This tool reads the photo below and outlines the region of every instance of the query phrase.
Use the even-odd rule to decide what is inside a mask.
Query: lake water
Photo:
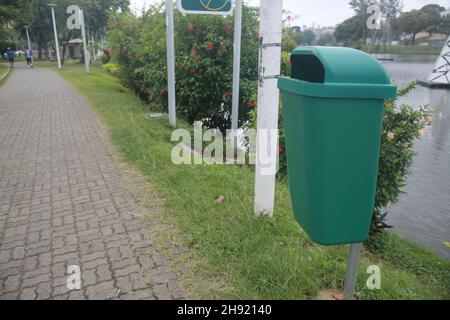
[[[427,247],[445,258],[450,259],[450,249],[443,242],[450,242],[450,90],[436,89],[430,89],[419,86],[407,97],[403,98],[399,101],[418,107],[427,104],[436,108],[432,125],[428,128],[421,139],[414,145],[417,152],[411,174],[408,178],[408,183],[404,190],[407,194],[403,195],[399,203],[388,209],[388,223],[394,226],[394,231],[410,239]],[[399,87],[403,87],[415,79],[424,79],[428,76],[434,65],[437,56],[394,56],[395,60],[383,62],[392,79],[398,83]]]

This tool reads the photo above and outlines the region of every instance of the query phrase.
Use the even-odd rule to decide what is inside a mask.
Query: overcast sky
[[[352,16],[354,14],[348,4],[350,0],[283,0],[284,8],[292,13],[293,16],[300,16],[295,22],[296,25],[306,25],[311,26],[312,24],[324,26],[333,26]],[[404,10],[419,9],[428,3],[438,4],[445,7],[450,7],[450,0],[404,0]],[[155,0],[130,0],[132,10],[139,13],[143,8],[155,2]],[[243,0],[252,5],[259,5],[260,1],[258,0]]]

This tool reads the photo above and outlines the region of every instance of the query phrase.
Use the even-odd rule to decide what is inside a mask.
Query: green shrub
[[[398,202],[403,188],[406,184],[406,179],[410,171],[415,153],[413,149],[413,144],[416,139],[420,138],[422,130],[431,122],[431,116],[427,106],[423,107],[418,110],[414,110],[411,106],[404,104],[398,105],[397,100],[386,100],[383,121],[383,130],[380,155],[375,204],[373,219],[372,231],[379,231],[385,227],[384,222],[388,212],[383,211],[389,206]],[[418,85],[415,81],[408,86],[398,92],[399,98],[405,96]]]
[[[230,128],[231,120],[233,62],[233,17],[197,15],[183,15],[177,12],[175,16],[176,78],[177,114],[192,122],[203,119],[205,127],[224,129]],[[167,107],[167,81],[165,15],[161,5],[154,5],[139,19],[128,13],[119,14],[110,18],[109,29],[109,41],[115,61],[121,66],[119,75],[123,82],[134,90],[137,95],[151,103],[152,105],[165,111]],[[258,75],[258,11],[245,6],[243,17],[242,53],[241,64],[240,107],[239,121],[241,126],[248,121],[250,112],[254,106]]]

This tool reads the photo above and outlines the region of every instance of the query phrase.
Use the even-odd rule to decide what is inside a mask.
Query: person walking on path
[[[7,58],[10,64],[10,67],[13,68],[14,66],[14,59],[15,55],[14,51],[12,51],[8,46],[7,51]]]
[[[25,50],[25,55],[27,63],[27,65],[31,67],[32,69],[33,67],[32,54],[31,49],[27,47]]]

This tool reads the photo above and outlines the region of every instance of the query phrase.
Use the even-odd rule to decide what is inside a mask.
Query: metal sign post
[[[232,112],[232,120],[233,140],[233,144],[234,152],[237,153],[237,132],[239,125],[239,106],[240,84],[240,76],[241,54],[242,23],[242,14],[243,7],[242,0],[236,0],[235,16],[234,39],[234,47],[233,70],[233,81]]]
[[[358,269],[359,264],[360,260],[360,255],[362,246],[361,242],[357,244],[352,244],[350,245],[348,265],[344,287],[344,300],[354,300],[354,294],[356,285]]]
[[[277,79],[280,75],[281,57],[282,15],[282,0],[261,0],[260,8],[261,12],[260,21],[260,50],[259,73],[258,102],[257,135],[256,151],[255,190],[254,210],[256,215],[264,214],[271,217],[273,215],[275,194],[275,180],[276,170],[267,170],[262,162],[260,155],[266,154],[272,163],[276,163],[278,140],[275,144],[273,139],[278,139],[278,135],[274,136],[273,132],[278,132],[279,98],[279,91],[277,85]],[[266,137],[270,137],[270,141],[263,142],[262,135],[264,132]]]
[[[174,7],[173,0],[166,0],[166,18],[167,40],[167,52],[168,74],[168,94],[169,116],[169,122],[172,127],[176,129],[176,108],[175,77],[175,60],[174,37]]]
[[[56,4],[48,4],[48,5],[51,9],[52,16],[53,22],[54,33],[55,41],[56,52],[57,56],[58,64],[58,68],[61,69],[61,62],[59,50],[59,44],[57,31],[56,22],[55,18],[54,7],[56,7]]]
[[[86,35],[85,24],[84,18],[84,14],[83,10],[79,10],[79,18],[81,29],[83,45],[84,55],[85,64],[85,68],[87,73],[90,73],[90,67],[89,62],[90,64],[89,57],[89,52]]]
[[[28,26],[24,26],[24,27],[26,31],[27,40],[28,48],[30,51],[32,62],[33,60],[33,56],[32,52],[30,39],[29,32],[29,28]]]

